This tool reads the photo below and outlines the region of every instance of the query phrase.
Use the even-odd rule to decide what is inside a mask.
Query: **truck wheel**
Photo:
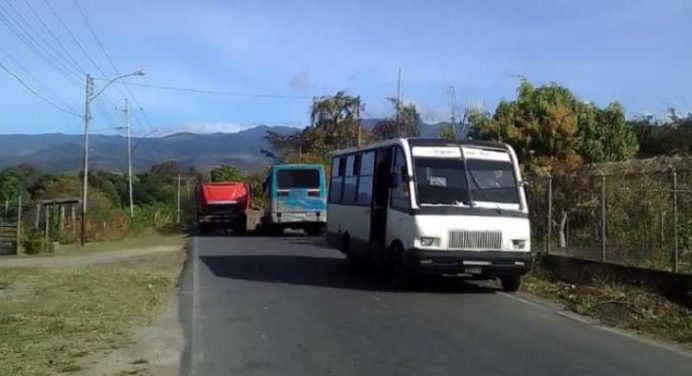
[[[521,284],[521,277],[517,275],[513,275],[511,276],[504,276],[500,277],[500,280],[503,291],[508,292],[517,292]]]
[[[243,215],[237,222],[235,228],[235,232],[240,235],[244,235],[246,233],[247,227],[247,218]]]

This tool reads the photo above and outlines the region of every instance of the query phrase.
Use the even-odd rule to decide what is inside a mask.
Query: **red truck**
[[[222,231],[233,230],[241,234],[245,232],[247,224],[247,211],[250,207],[251,201],[249,184],[241,182],[216,182],[214,183],[203,183],[199,188],[197,204],[198,211],[197,215],[198,219],[198,225],[201,232],[205,233],[220,230]]]

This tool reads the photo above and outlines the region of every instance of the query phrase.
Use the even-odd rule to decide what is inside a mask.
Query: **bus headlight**
[[[524,239],[513,239],[512,242],[513,247],[516,249],[525,249],[526,245],[526,240]]]
[[[439,247],[440,245],[440,238],[436,237],[419,237],[418,242],[419,240],[420,247]]]

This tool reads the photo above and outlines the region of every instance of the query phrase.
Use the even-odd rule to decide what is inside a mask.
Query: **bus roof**
[[[270,167],[273,169],[322,169],[324,165],[318,164],[277,164]]]
[[[394,145],[400,145],[404,146],[407,144],[411,146],[448,146],[467,145],[480,146],[486,148],[498,149],[506,151],[508,150],[508,146],[504,143],[476,140],[449,140],[438,138],[393,138],[366,145],[339,150],[332,153],[332,156],[337,156],[349,154],[359,151],[369,150]]]

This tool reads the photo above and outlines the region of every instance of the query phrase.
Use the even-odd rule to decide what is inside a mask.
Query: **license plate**
[[[482,268],[480,267],[465,267],[463,271],[467,274],[482,274]]]

